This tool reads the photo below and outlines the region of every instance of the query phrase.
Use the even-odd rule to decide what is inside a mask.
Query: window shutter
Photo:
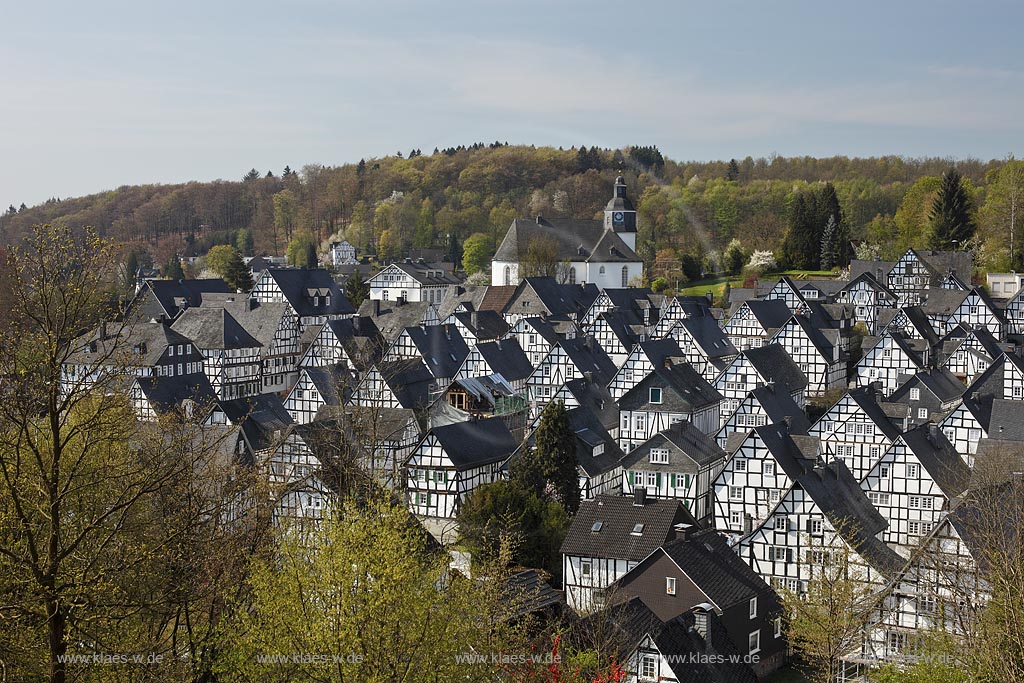
[[[792,549],[787,548],[786,551],[786,559],[787,563],[792,562],[793,560],[793,553]]]
[[[630,471],[630,482],[632,485],[636,485],[637,473],[636,471]]]
[[[656,485],[660,490],[660,488],[662,477],[661,473],[657,473],[656,478]]]
[[[813,520],[810,519],[806,520],[806,532],[809,533],[812,531],[812,521]]]
[[[676,488],[677,484],[677,475],[675,474],[671,474],[670,484],[672,489]]]
[[[427,494],[427,506],[429,507],[431,504],[431,494],[429,491]]]

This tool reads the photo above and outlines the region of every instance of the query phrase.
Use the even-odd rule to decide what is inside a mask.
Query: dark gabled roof
[[[455,325],[435,325],[425,327],[421,326],[406,328],[405,332],[420,353],[426,366],[435,378],[450,378],[454,376],[469,354],[469,347]]]
[[[894,440],[901,432],[888,417],[879,402],[880,398],[878,391],[872,386],[860,387],[849,390],[848,395],[874,424],[880,429],[889,440]]]
[[[511,575],[505,581],[505,585],[502,590],[503,601],[513,608],[512,618],[554,609],[559,609],[565,605],[564,594],[553,589],[540,575],[537,570],[529,569]]]
[[[185,400],[193,402],[196,407],[195,413],[202,414],[217,404],[217,398],[206,375],[199,374],[186,377],[141,377],[136,380],[138,386],[157,415],[163,415],[179,410]]]
[[[925,369],[909,376],[907,380],[892,393],[889,400],[893,402],[902,402],[904,398],[909,392],[910,388],[917,386],[923,386],[942,403],[954,401],[963,395],[967,389],[946,367]]]
[[[956,289],[952,289],[930,288],[927,293],[927,298],[925,302],[921,307],[925,314],[933,316],[947,316],[953,313],[968,296],[969,292]]]
[[[589,328],[588,332],[593,333],[598,324],[606,324],[614,336],[624,347],[628,352],[637,343],[646,336],[646,328],[635,311],[623,310],[610,310],[601,313],[594,325]]]
[[[569,425],[576,437],[576,457],[578,466],[590,477],[595,477],[610,471],[619,466],[624,454],[616,441],[602,424],[598,416],[585,407],[577,407],[567,410]],[[600,444],[605,445],[601,455],[593,455],[593,448]]]
[[[536,220],[514,219],[493,259],[498,261],[521,262],[527,253],[528,246],[533,240],[550,239],[558,246],[557,260],[564,261],[637,262],[641,260],[616,232],[606,229],[602,220],[565,219],[537,217]]]
[[[642,464],[642,469],[653,471],[678,472],[680,466],[694,466],[698,469],[725,459],[726,454],[716,441],[699,430],[691,422],[683,420],[656,434],[628,454],[621,464],[627,470]],[[650,449],[669,445],[669,462],[665,464],[650,463]]]
[[[385,382],[403,408],[414,409],[422,408],[428,405],[430,401],[430,387],[434,381],[434,377],[421,359],[404,359],[378,364],[377,368]]]
[[[933,425],[922,425],[904,433],[900,437],[946,496],[952,498],[960,495],[967,488],[970,477],[970,469],[942,431]]]
[[[227,310],[222,308],[190,308],[183,311],[172,325],[173,329],[192,340],[199,349],[231,350],[260,347],[262,343],[249,334]]]
[[[231,297],[204,300],[204,308],[223,308],[244,328],[247,333],[257,340],[265,347],[269,347],[273,342],[282,318],[291,314],[290,306],[285,302],[262,303],[241,295],[237,297]]]
[[[654,366],[663,366],[667,358],[681,358],[684,354],[676,339],[672,337],[666,337],[661,339],[641,341],[638,345],[640,350]]]
[[[597,298],[600,292],[595,284],[561,284],[551,277],[531,277],[523,280],[518,286],[515,293],[509,300],[502,312],[508,314],[546,315],[553,318],[564,319],[581,319]],[[531,307],[523,307],[524,300],[535,296],[543,310],[537,310]]]
[[[619,409],[617,404],[606,387],[595,380],[589,381],[585,378],[577,378],[568,381],[562,389],[576,399],[578,404],[595,414],[606,430],[612,431],[618,428],[620,416]]]
[[[276,394],[260,394],[260,395],[231,400],[221,400],[218,404],[227,417],[231,424],[240,425],[250,445],[255,451],[269,447],[294,423],[283,402]]]
[[[600,384],[607,385],[611,380],[617,369],[615,365],[599,343],[591,335],[558,341],[560,346],[579,371],[583,373],[592,373],[594,380]]]
[[[679,500],[645,500],[643,504],[636,504],[634,498],[621,496],[601,496],[582,502],[559,551],[564,555],[623,559],[639,562],[660,546],[676,538],[678,533],[676,525],[687,524],[697,526],[697,522]],[[632,533],[637,524],[644,524],[642,534],[636,535]],[[599,531],[592,531],[596,522],[601,522]]]
[[[585,627],[606,631],[610,627],[617,634],[610,639],[626,643],[615,654],[624,662],[648,636],[666,659],[675,680],[681,683],[756,683],[757,678],[750,667],[743,663],[746,650],[737,647],[717,614],[712,610],[707,613],[707,636],[701,636],[695,628],[695,616],[692,610],[664,623],[636,596],[628,601],[591,615],[586,621],[601,620],[600,626],[585,623]]]
[[[752,398],[760,405],[767,415],[769,424],[776,424],[783,423],[788,419],[788,430],[791,435],[806,435],[811,425],[806,414],[795,401],[788,389],[777,384],[775,385],[762,385],[749,392],[747,398]]]
[[[774,343],[759,347],[748,349],[741,352],[760,375],[768,382],[772,382],[784,385],[793,393],[807,388],[808,380],[805,374],[781,345]]]
[[[819,442],[817,438],[796,434],[791,434],[788,427],[784,422],[756,427],[752,430],[762,442],[775,460],[789,478],[793,480],[798,479],[812,469],[819,460]]]
[[[796,486],[800,487],[828,519],[839,534],[853,550],[862,556],[871,566],[884,575],[891,577],[897,573],[905,562],[898,554],[877,538],[877,534],[887,527],[888,523],[872,504],[843,460],[834,460],[824,467],[820,466],[809,470],[797,479]]]
[[[1024,401],[995,398],[991,402],[991,407],[986,429],[989,438],[1002,441],[1024,442]]]
[[[621,408],[627,410],[651,410],[649,400],[649,390],[653,385],[667,390],[662,392],[662,403],[657,406],[657,412],[690,412],[722,401],[723,397],[715,388],[688,363],[680,359],[668,362],[669,368],[664,365],[654,366],[654,371],[622,396],[619,402]]]
[[[552,323],[553,322],[543,318],[534,316],[522,319],[516,324],[524,323],[552,346],[562,338],[559,332]]]
[[[965,277],[969,278],[973,270],[973,259],[970,251],[946,251],[915,249],[914,252],[920,260],[932,273],[940,278],[950,273],[959,277]]]
[[[383,354],[386,344],[385,339],[372,318],[358,315],[350,318],[328,320],[323,327],[339,341],[349,358],[358,369],[365,370],[377,362]]]
[[[406,328],[421,325],[428,310],[433,305],[426,301],[416,302],[384,301],[367,299],[361,304],[358,312],[359,316],[372,318],[387,342],[393,342]]]
[[[898,301],[898,296],[888,286],[885,282],[878,279],[872,271],[864,271],[855,276],[853,275],[851,263],[851,278],[839,291],[847,291],[852,289],[858,282],[863,282],[876,291],[887,294],[893,302]]]
[[[488,340],[497,339],[505,335],[511,327],[499,312],[488,310],[483,311],[462,311],[453,313],[454,317],[476,336],[477,340]]]
[[[95,330],[79,337],[73,341],[74,352],[69,356],[67,362],[72,364],[123,363],[128,366],[152,367],[156,364],[168,346],[189,344],[191,340],[164,322],[105,323]]]
[[[750,299],[743,302],[750,311],[753,316],[766,331],[775,330],[783,326],[792,316],[792,312],[783,300],[768,300]]]
[[[707,358],[714,359],[736,356],[738,352],[729,338],[724,332],[713,317],[703,316],[705,317],[686,318],[677,322],[675,326],[685,329]]]
[[[325,405],[332,406],[341,405],[343,398],[339,393],[339,388],[352,385],[352,378],[344,366],[340,364],[330,368],[320,367],[305,367],[300,369],[300,380],[302,373],[306,375],[316,388],[323,400]]]
[[[729,547],[723,536],[714,530],[704,530],[695,532],[667,544],[654,552],[666,555],[723,611],[735,605],[748,603],[749,599],[774,592],[761,577]],[[633,571],[638,571],[642,565],[638,565]]]
[[[803,330],[806,338],[814,345],[816,349],[824,358],[829,359],[833,357],[834,342],[825,335],[819,321],[817,324],[806,315],[795,314],[791,320]]]
[[[500,417],[475,420],[433,427],[428,434],[433,434],[454,466],[459,470],[471,469],[507,459],[518,447],[518,442]]]
[[[899,330],[890,330],[888,333],[893,340],[894,344],[903,351],[910,360],[919,368],[923,368],[925,364],[925,358],[930,349],[928,342],[924,340],[905,337]]]
[[[528,378],[532,373],[534,369],[528,358],[516,338],[509,338],[477,343],[475,348],[483,359],[487,362],[493,373],[499,374],[507,381],[514,382]]]
[[[147,280],[133,301],[132,307],[137,303],[141,308],[140,313],[148,319],[164,315],[169,319],[174,319],[184,308],[200,306],[202,302],[204,294],[215,293],[227,294],[233,292],[222,279],[178,280]]]
[[[300,317],[353,314],[355,310],[329,272],[323,269],[267,268],[264,272],[275,281],[282,294]],[[319,298],[319,304],[315,306],[311,295],[314,291]],[[330,305],[325,303],[326,293],[330,293]]]

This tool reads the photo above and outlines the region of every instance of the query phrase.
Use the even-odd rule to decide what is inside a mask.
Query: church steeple
[[[615,231],[629,247],[635,250],[636,246],[636,212],[627,195],[625,178],[621,175],[616,178],[613,190],[613,195],[605,207],[605,215],[604,224],[606,229]]]

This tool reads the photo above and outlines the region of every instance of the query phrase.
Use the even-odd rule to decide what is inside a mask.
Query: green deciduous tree
[[[206,258],[207,267],[219,275],[231,289],[238,291],[249,291],[253,285],[250,271],[245,265],[237,249],[227,245],[219,245],[210,249]]]
[[[164,266],[162,273],[165,278],[175,280],[180,280],[186,278],[179,259],[177,255],[172,255]]]
[[[1003,166],[988,172],[986,176],[987,190],[984,204],[980,212],[980,221],[986,241],[994,245],[1006,245],[1006,265],[999,264],[995,267],[1010,269],[1017,269],[1020,265],[1018,242],[1024,220],[1024,162],[1010,158]]]
[[[475,233],[467,238],[463,245],[462,266],[465,272],[469,275],[489,269],[491,260],[494,254],[494,244],[492,236],[484,233]]]
[[[316,253],[316,244],[312,235],[307,232],[298,232],[288,243],[286,251],[286,256],[288,263],[297,267],[314,268],[318,265]]]
[[[238,231],[235,246],[242,256],[252,256],[254,251],[254,240],[252,232],[247,229],[242,229]]]
[[[973,236],[976,228],[973,215],[973,202],[960,173],[954,169],[950,169],[943,175],[938,194],[932,204],[929,216],[931,231],[930,248],[946,250],[966,248],[968,242]]]

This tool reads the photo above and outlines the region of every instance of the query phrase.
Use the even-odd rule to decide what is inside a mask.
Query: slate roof
[[[422,285],[431,286],[458,284],[462,282],[463,278],[450,272],[446,268],[446,264],[414,261],[410,259],[403,262],[395,262],[391,264],[401,270]]]
[[[879,403],[880,396],[875,388],[870,386],[852,389],[848,392],[849,396],[883,433],[891,442],[902,432],[892,423]]]
[[[434,381],[434,377],[421,359],[404,359],[378,364],[377,368],[385,382],[403,408],[415,409],[422,408],[428,405],[430,401],[430,388]]]
[[[788,390],[779,385],[770,386],[762,385],[749,392],[747,398],[752,397],[763,409],[767,415],[769,424],[779,424],[789,419],[788,432],[794,435],[806,435],[811,425],[806,414],[795,401]]]
[[[211,279],[181,280],[147,280],[133,300],[132,307],[137,309],[145,319],[155,319],[162,315],[169,319],[174,319],[184,308],[200,306],[205,294],[214,293],[226,294],[233,292],[222,279]]]
[[[954,401],[963,395],[967,389],[946,367],[921,370],[912,375],[906,376],[906,381],[890,395],[890,402],[903,402],[909,393],[910,388],[922,386],[935,396],[939,401],[944,403]]]
[[[199,349],[233,350],[258,347],[262,346],[261,342],[248,333],[225,308],[190,308],[183,311],[172,325],[173,329],[192,340]]]
[[[401,333],[406,328],[420,325],[432,304],[426,301],[416,302],[394,302],[366,299],[361,305],[358,312],[359,316],[372,318],[387,342],[393,342]]]
[[[531,277],[523,280],[518,286],[514,295],[510,297],[502,313],[506,314],[536,316],[543,315],[554,318],[579,320],[593,304],[599,294],[598,288],[593,284],[563,284],[550,277]],[[537,307],[521,305],[527,302],[532,303],[531,299],[536,299],[541,306]]]
[[[511,338],[477,343],[475,347],[494,373],[499,374],[507,381],[514,382],[528,378],[533,373],[534,368],[516,338]]]
[[[965,276],[969,278],[973,269],[973,261],[971,251],[946,251],[915,249],[914,252],[923,263],[936,275],[941,277],[950,272],[959,277]]]
[[[751,598],[773,593],[771,587],[740,558],[728,544],[723,536],[713,529],[692,532],[685,537],[671,542],[656,550],[654,554],[662,553],[668,557],[723,611],[735,605],[748,603]],[[631,570],[639,573],[642,564]]]
[[[654,371],[622,396],[619,402],[621,410],[643,410],[663,412],[691,412],[722,401],[723,397],[716,389],[689,364],[684,361],[670,362],[670,367],[655,366]],[[659,386],[665,389],[662,393],[662,404],[649,404],[649,388]]]
[[[557,245],[557,257],[558,261],[617,262],[640,262],[640,258],[614,231],[606,230],[602,220],[591,220],[555,218],[549,219],[538,216],[535,220],[517,219],[513,221],[494,257],[494,261],[521,262],[526,255],[529,243],[539,239],[550,239]]]
[[[341,344],[349,358],[358,369],[364,370],[376,363],[383,354],[386,343],[383,336],[372,318],[358,315],[350,318],[328,320],[323,327],[330,331]]]
[[[995,398],[991,401],[989,416],[986,427],[986,431],[990,439],[1003,441],[1024,442],[1024,401]]]
[[[805,374],[780,344],[773,343],[759,347],[748,349],[741,352],[760,375],[768,382],[774,382],[786,386],[791,393],[806,389],[808,380]]]
[[[184,377],[141,377],[136,379],[136,383],[154,411],[159,416],[178,410],[186,400],[195,402],[199,414],[205,413],[217,403],[217,398],[207,377],[201,374]]]
[[[204,301],[204,307],[217,308],[223,308],[244,328],[246,332],[258,341],[265,347],[269,347],[273,342],[282,318],[289,314],[291,310],[289,305],[283,302],[269,303],[262,303],[246,297],[232,297]]]
[[[954,290],[935,288],[930,288],[927,293],[927,299],[921,307],[925,314],[932,316],[946,317],[952,314],[968,296],[970,292],[959,290]]]
[[[970,477],[970,469],[956,450],[941,431],[933,425],[923,425],[904,433],[901,437],[906,445],[914,454],[931,477],[947,497],[953,498],[960,495],[967,488]]]
[[[877,292],[882,292],[888,295],[894,303],[899,297],[888,286],[883,279],[882,281],[876,278],[876,274],[872,271],[864,271],[854,276],[852,272],[852,263],[851,266],[851,276],[849,281],[843,284],[839,292],[851,290],[855,284],[862,281]],[[872,262],[862,262],[865,263],[874,263]],[[877,303],[876,300],[871,303]]]
[[[497,339],[503,336],[509,331],[510,327],[508,323],[498,311],[483,310],[485,311],[466,311],[452,313],[454,317],[480,340],[490,340]]]
[[[256,451],[272,446],[293,423],[291,416],[285,408],[282,400],[275,394],[260,394],[260,395],[230,400],[221,400],[218,404],[232,425],[240,425],[250,446]]]
[[[578,466],[590,477],[595,477],[610,471],[619,466],[624,454],[617,442],[605,428],[598,417],[586,407],[575,407],[567,410],[569,425],[576,437],[576,457]],[[600,444],[604,444],[604,451],[599,455],[593,455],[593,448]]]
[[[284,297],[300,317],[353,314],[355,310],[329,272],[323,269],[267,268],[264,272],[274,280]],[[315,291],[319,297],[320,304],[315,306],[310,293]],[[325,293],[330,293],[330,305],[325,303]]]
[[[577,378],[568,381],[561,390],[570,394],[575,398],[578,404],[596,415],[606,430],[613,431],[619,427],[620,414],[618,406],[605,385],[593,380],[589,381],[585,378]]]
[[[607,385],[611,380],[617,369],[615,365],[599,343],[593,337],[586,336],[560,340],[559,345],[581,373],[592,373],[595,381]]]
[[[499,462],[508,458],[517,448],[519,444],[502,419],[497,417],[433,427],[429,432],[435,437],[457,470],[465,470],[477,468],[490,463]]]
[[[340,364],[329,368],[319,367],[305,367],[300,369],[300,375],[306,375],[316,388],[325,405],[334,406],[341,405],[343,398],[338,392],[339,388],[352,385],[352,378],[344,366]]]
[[[714,318],[705,316],[685,319],[677,322],[676,327],[682,328],[687,331],[706,357],[710,359],[717,359],[735,356],[739,353],[735,347]]]
[[[75,350],[69,357],[67,363],[89,365],[100,363],[107,364],[122,363],[144,367],[152,367],[157,363],[168,346],[189,344],[191,339],[172,329],[169,324],[158,322],[138,322],[134,323],[108,323],[76,339],[74,343]]]
[[[582,501],[563,542],[560,551],[563,555],[622,559],[639,562],[660,546],[677,537],[677,525],[686,524],[698,526],[695,520],[679,500],[658,500],[646,499],[643,504],[637,505],[633,497],[600,495],[591,500]],[[633,535],[632,531],[638,523],[644,525],[642,535]],[[601,522],[600,531],[592,531],[597,521]]]
[[[406,328],[405,332],[422,355],[424,363],[435,378],[452,378],[464,362],[469,353],[469,348],[458,329],[453,325],[435,325],[426,327],[420,326]]]
[[[504,600],[514,607],[513,617],[518,617],[554,609],[559,609],[565,605],[564,594],[553,589],[540,575],[537,570],[529,569],[510,575],[503,589]]]
[[[659,432],[630,452],[620,464],[626,469],[641,469],[647,471],[679,472],[681,467],[696,470],[723,460],[728,456],[714,439],[706,435],[689,422],[685,420],[672,425],[667,429]],[[651,448],[671,446],[668,450],[669,454],[668,463],[664,464],[651,463],[649,456]]]
[[[752,315],[765,330],[770,333],[782,327],[792,316],[792,312],[783,300],[767,300],[751,299],[744,302]]]

